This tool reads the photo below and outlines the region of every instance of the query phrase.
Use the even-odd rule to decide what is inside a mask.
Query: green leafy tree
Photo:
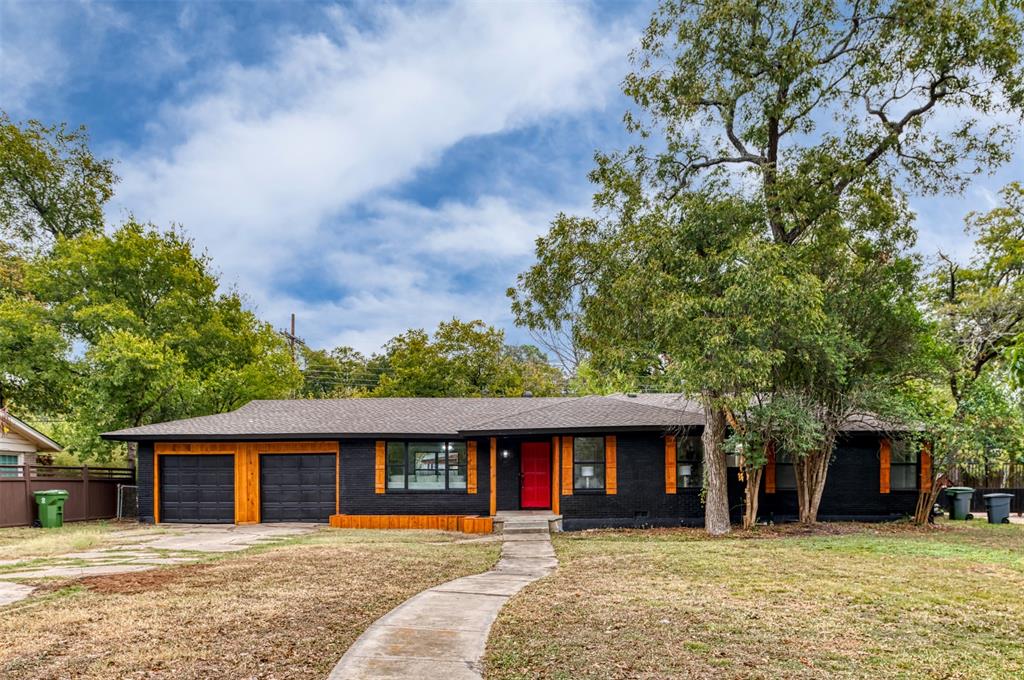
[[[105,430],[234,409],[252,399],[288,397],[302,380],[283,338],[246,308],[237,292],[217,293],[218,283],[205,256],[194,254],[192,243],[176,230],[165,232],[131,221],[110,234],[86,232],[73,239],[58,239],[49,255],[35,259],[26,276],[29,288],[48,308],[64,337],[83,346],[84,357],[75,364],[80,375],[74,395],[75,440],[81,450],[99,458],[105,446],[95,435]]]
[[[588,350],[639,376],[681,366],[682,388],[705,403],[706,525],[712,534],[728,531],[723,444],[731,411],[765,389],[804,395],[826,433],[859,401],[892,357],[880,343],[866,353],[859,347],[868,335],[829,330],[845,311],[832,301],[837,286],[822,264],[843,254],[844,243],[867,245],[877,255],[900,256],[900,219],[885,215],[886,199],[902,205],[902,186],[924,192],[961,188],[969,175],[1007,159],[1011,129],[990,122],[996,112],[1019,109],[1024,99],[1020,68],[1022,25],[1018,11],[1000,3],[776,1],[735,0],[721,3],[664,2],[643,36],[624,89],[639,107],[627,117],[627,125],[642,141],[625,152],[596,155],[596,219],[557,218],[548,239],[538,244],[538,258],[551,272],[530,269],[513,293],[513,307],[524,326],[555,331],[585,319],[571,334]],[[651,286],[646,294],[621,284],[622,302],[615,306],[613,293],[604,295],[631,333],[595,332],[587,300],[596,277],[614,282],[627,267],[645,271]],[[800,476],[802,519],[813,522],[831,449],[822,448],[813,467],[822,472]],[[642,234],[622,240],[619,231],[660,231],[680,236],[657,243]],[[643,323],[664,310],[668,299],[674,324]],[[870,254],[854,251],[848,270],[862,270]],[[797,333],[785,323],[801,308],[804,328]],[[952,131],[935,123],[940,111],[958,121]],[[842,399],[811,399],[837,387],[848,392]],[[805,358],[815,359],[815,370],[801,377],[797,368]],[[670,274],[658,278],[644,268],[650,260]],[[842,377],[850,369],[868,371],[862,380]],[[902,312],[885,316],[912,325],[917,322]],[[706,332],[706,344],[680,340]]]
[[[299,395],[308,398],[334,398],[364,396],[376,387],[379,373],[371,367],[367,358],[353,348],[345,346],[329,350],[317,350],[302,345],[301,350],[303,383]]]
[[[539,350],[508,347],[504,341],[504,332],[479,321],[464,322],[454,319],[440,324],[432,337],[422,330],[414,329],[395,337],[387,344],[377,365],[381,371],[378,384],[371,392],[372,396],[433,396],[442,397],[519,396],[528,391],[538,397],[561,393],[561,372],[547,364]]]
[[[933,477],[930,491],[921,492],[916,520],[923,523],[941,488],[962,464],[1006,463],[1006,452],[1020,452],[1024,418],[1018,396],[1010,384],[1017,365],[1018,340],[1024,328],[1024,187],[1016,182],[1001,190],[1003,204],[986,213],[970,213],[966,219],[967,232],[975,236],[974,252],[965,266],[949,256],[942,256],[930,275],[925,291],[927,310],[936,327],[937,343],[931,351],[938,379],[938,386],[918,387],[905,393],[909,405],[906,421],[921,423],[923,431],[933,438]]]
[[[103,207],[112,195],[117,178],[113,171],[113,161],[94,158],[88,146],[88,137],[84,128],[70,129],[64,124],[49,126],[33,119],[19,126],[0,111],[0,235],[35,247],[60,238],[70,238],[83,233],[103,231]]]
[[[23,414],[33,413],[50,414],[60,412],[68,405],[71,376],[68,359],[69,343],[52,321],[48,310],[36,301],[0,293],[0,408],[10,407]]]

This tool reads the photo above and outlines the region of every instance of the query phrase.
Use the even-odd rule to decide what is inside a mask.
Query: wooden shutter
[[[375,472],[376,474],[375,489],[376,494],[384,494],[386,489],[386,442],[379,439],[376,443],[376,457]]]
[[[882,438],[880,445],[880,472],[879,493],[886,494],[890,493],[890,476],[891,454],[891,441],[887,438]]]
[[[927,492],[932,490],[933,461],[932,450],[932,444],[929,442],[925,442],[922,447],[920,459],[920,489]]]
[[[489,447],[490,451],[489,462],[490,466],[489,473],[489,514],[493,517],[496,513],[496,479],[497,457],[497,444],[496,437],[491,437],[489,441]]]
[[[573,495],[573,437],[566,436],[562,438],[562,476],[561,483],[563,495]]]
[[[774,443],[770,442],[766,446],[766,464],[764,476],[765,492],[773,495],[776,491],[776,456]]]
[[[552,438],[552,473],[551,484],[552,496],[551,503],[552,513],[556,515],[560,515],[560,498],[559,475],[559,461],[560,439],[557,435]]]
[[[673,434],[664,436],[665,464],[665,494],[677,494],[677,472],[676,468],[677,458],[677,449],[676,438]]]
[[[471,439],[467,444],[467,494],[477,494],[477,442]]]
[[[605,465],[606,469],[605,482],[606,495],[617,495],[617,440],[615,435],[609,435],[605,437]]]

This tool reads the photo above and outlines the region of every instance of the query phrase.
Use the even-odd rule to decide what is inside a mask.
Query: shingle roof
[[[520,431],[542,432],[648,428],[670,429],[678,427],[703,424],[703,415],[687,410],[637,401],[618,396],[586,396],[476,423],[462,428],[463,433],[489,433],[496,434]]]
[[[301,437],[438,436],[557,432],[561,431],[668,430],[703,425],[704,417],[700,405],[678,394],[618,394],[607,396],[533,398],[372,398],[305,400],[256,400],[232,412],[137,427],[105,433],[103,438],[128,441],[203,439],[284,439]],[[865,417],[844,430],[859,431],[883,429]]]

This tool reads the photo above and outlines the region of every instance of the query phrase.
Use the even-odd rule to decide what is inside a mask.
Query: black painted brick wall
[[[577,529],[602,526],[676,525],[703,521],[703,507],[700,500],[700,489],[681,489],[674,495],[666,494],[664,487],[664,441],[660,435],[643,434],[639,435],[618,435],[617,440],[617,469],[618,487],[616,495],[578,491],[571,495],[562,495],[560,502],[564,528]]]
[[[344,440],[340,442],[341,452],[341,477],[340,504],[342,514],[478,514],[487,515],[489,511],[489,445],[485,439],[478,442],[477,469],[478,490],[476,494],[458,492],[388,491],[383,494],[375,494],[375,465],[376,459],[375,440]]]
[[[154,444],[150,442],[140,442],[137,449],[136,460],[137,468],[136,472],[137,484],[138,518],[141,523],[153,523],[153,456]]]
[[[880,441],[877,436],[868,435],[848,436],[837,443],[836,452],[829,468],[819,513],[819,519],[883,519],[900,517],[913,514],[917,500],[917,490],[893,490],[888,494],[879,493],[880,463],[879,457]],[[763,488],[759,503],[759,514],[763,519],[773,512],[775,519],[794,519],[799,515],[796,490],[781,490],[773,494],[765,494]]]

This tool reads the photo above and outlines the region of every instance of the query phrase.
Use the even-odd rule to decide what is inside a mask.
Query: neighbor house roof
[[[9,432],[16,433],[33,444],[37,451],[48,451],[57,452],[62,451],[61,445],[13,415],[7,413],[0,416],[0,449],[3,449],[3,437]]]
[[[141,441],[206,439],[210,440],[324,438],[496,435],[523,433],[591,432],[641,430],[674,430],[704,425],[704,415],[701,406],[679,394],[618,394],[603,396],[530,398],[369,398],[302,400],[256,400],[232,412],[130,428],[103,434],[107,440]],[[867,418],[851,422],[848,431],[885,430],[877,421]]]

